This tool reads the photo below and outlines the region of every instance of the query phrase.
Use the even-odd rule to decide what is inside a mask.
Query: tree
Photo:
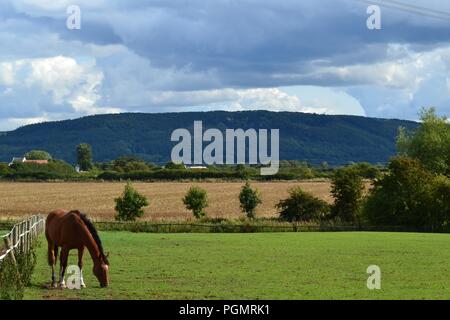
[[[172,162],[174,161],[169,161],[169,163],[168,161],[164,167],[167,169],[185,169],[185,167],[183,163],[177,163],[179,164]]]
[[[430,220],[429,216],[435,203],[432,186],[434,175],[425,169],[419,160],[401,156],[392,159],[388,166],[388,173],[381,178],[375,181],[373,186],[365,202],[363,212],[369,223],[373,225],[390,226],[404,226],[419,227],[430,226]]]
[[[362,178],[373,179],[377,178],[380,174],[380,166],[378,166],[365,162],[361,162],[353,164],[352,165],[347,168],[349,168],[353,169],[356,173],[358,175],[362,177]]]
[[[289,221],[306,221],[322,219],[329,213],[329,205],[324,201],[315,197],[311,194],[302,190],[300,187],[296,187],[289,190],[289,198],[280,201],[275,207],[280,210],[280,218]]]
[[[141,171],[145,171],[149,170],[149,166],[142,160],[136,157],[132,156],[123,156],[125,157],[120,157],[113,161],[112,166],[113,170],[115,171],[122,172]]]
[[[360,208],[364,187],[362,178],[357,170],[351,166],[346,168],[341,168],[335,171],[331,181],[331,193],[334,198],[334,203],[331,209],[332,217],[337,218],[345,222],[355,222]]]
[[[450,175],[450,125],[447,121],[447,117],[438,117],[434,108],[422,109],[420,114],[421,124],[416,131],[412,133],[408,132],[403,128],[399,128],[399,133],[397,139],[397,148],[400,155],[408,156],[421,161],[425,168],[435,173]]]
[[[194,217],[198,219],[206,215],[204,209],[208,207],[208,203],[207,194],[206,190],[196,186],[192,186],[188,191],[184,198],[183,197],[183,202],[188,210],[192,210]]]
[[[23,156],[28,160],[52,160],[52,156],[47,152],[42,150],[33,150],[28,152]]]
[[[123,221],[133,221],[144,214],[144,210],[142,208],[149,205],[147,198],[134,189],[130,181],[128,181],[126,185],[123,193],[121,197],[115,199],[115,210],[117,211],[116,220]]]
[[[0,163],[0,177],[5,176],[10,173],[11,173],[11,169],[9,167],[7,163]]]
[[[249,183],[247,181],[246,183],[242,188],[239,197],[240,202],[240,206],[243,212],[246,213],[247,217],[251,219],[255,218],[256,207],[260,204],[262,203],[259,193],[257,189],[252,189]]]
[[[93,165],[92,158],[92,148],[89,144],[83,143],[78,145],[76,149],[77,157],[77,163],[80,167],[80,170],[84,171],[88,171],[92,169]]]
[[[328,171],[330,168],[329,164],[327,164],[329,163],[325,161],[321,163],[320,167],[321,171]]]
[[[429,210],[431,223],[433,230],[437,228],[443,228],[448,230],[450,226],[450,178],[442,175],[437,177],[433,180],[432,191],[434,200],[432,204],[433,207]]]

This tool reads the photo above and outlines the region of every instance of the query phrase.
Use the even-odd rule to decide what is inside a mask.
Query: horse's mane
[[[104,252],[101,240],[96,229],[93,224],[84,213],[80,213],[79,215],[81,219],[85,224],[91,234],[97,245],[100,251],[100,255],[103,260],[104,260],[105,264],[109,265],[109,262]]]

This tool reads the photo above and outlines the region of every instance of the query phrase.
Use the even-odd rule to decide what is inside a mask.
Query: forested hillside
[[[93,148],[95,161],[108,161],[124,155],[134,155],[156,163],[163,163],[169,160],[171,150],[175,143],[170,141],[170,136],[173,130],[179,128],[186,128],[193,132],[193,124],[195,120],[202,120],[204,128],[235,129],[240,128],[244,129],[253,128],[280,129],[280,158],[284,160],[305,160],[314,164],[327,162],[331,165],[345,164],[350,161],[360,162],[385,163],[395,152],[395,139],[399,125],[411,129],[417,126],[415,122],[348,116],[321,115],[301,113],[257,111],[235,112],[209,112],[168,113],[152,114],[131,113],[90,116],[78,119],[29,125],[0,135],[0,161],[9,161],[14,156],[21,156],[28,151],[34,149],[46,150],[56,158],[74,163],[76,155],[75,150],[76,145],[83,142],[91,144]]]

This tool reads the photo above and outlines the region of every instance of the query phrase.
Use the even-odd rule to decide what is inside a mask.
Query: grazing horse
[[[57,210],[50,213],[46,220],[46,226],[45,233],[48,244],[48,260],[49,264],[52,268],[52,286],[57,287],[55,272],[55,268],[58,252],[58,248],[61,247],[60,262],[60,270],[59,287],[65,288],[64,274],[67,266],[68,256],[71,249],[78,249],[78,265],[80,269],[80,285],[85,288],[82,272],[83,262],[82,260],[85,247],[87,248],[90,254],[94,264],[93,271],[99,282],[101,287],[107,287],[109,283],[108,271],[109,267],[109,262],[103,251],[102,244],[97,232],[91,221],[87,218],[85,214],[75,211],[66,212],[62,210]]]

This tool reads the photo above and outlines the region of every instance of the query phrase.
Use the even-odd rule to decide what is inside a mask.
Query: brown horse
[[[80,285],[85,288],[82,272],[83,262],[82,260],[84,249],[87,248],[92,258],[94,265],[93,272],[99,281],[101,287],[107,287],[109,283],[108,271],[109,267],[109,262],[103,251],[102,244],[97,232],[91,221],[87,218],[85,214],[75,211],[66,212],[62,210],[56,210],[49,214],[46,221],[46,228],[45,232],[48,244],[48,260],[49,264],[52,268],[52,286],[57,287],[55,272],[55,268],[58,252],[58,248],[61,247],[60,262],[60,271],[59,286],[62,288],[66,287],[64,279],[65,270],[66,270],[69,252],[72,249],[78,249],[78,263],[81,273]]]

